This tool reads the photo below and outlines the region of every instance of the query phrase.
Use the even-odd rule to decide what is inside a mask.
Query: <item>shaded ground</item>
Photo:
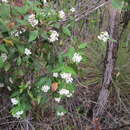
[[[78,85],[77,90],[75,94],[72,98],[64,100],[61,104],[63,104],[68,111],[68,114],[67,114],[63,117],[59,119],[55,116],[55,113],[54,113],[52,108],[50,107],[48,106],[43,112],[42,108],[37,108],[36,106],[33,111],[29,113],[28,119],[24,120],[18,120],[11,117],[8,112],[11,105],[10,102],[7,97],[8,93],[3,91],[1,95],[2,98],[1,99],[2,104],[0,106],[0,129],[3,130],[35,130],[33,129],[40,130],[91,130],[94,122],[92,122],[92,109],[94,105],[97,98],[97,90],[99,90],[99,86],[96,85],[87,87]],[[113,129],[119,130],[120,128],[118,127],[125,125],[127,125],[122,128],[122,130],[129,130],[129,127],[125,127],[129,124],[130,120],[130,104],[128,100],[130,97],[130,95],[125,96],[121,96],[120,93],[119,89],[113,89],[108,103],[108,108],[107,110],[101,118],[101,122],[102,128],[101,130],[115,130]],[[50,104],[51,107],[52,102],[53,105],[53,100]]]

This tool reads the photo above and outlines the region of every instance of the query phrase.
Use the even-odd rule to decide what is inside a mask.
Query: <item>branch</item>
[[[110,0],[109,0],[105,1],[106,2],[96,4],[96,8],[94,5],[94,7],[90,6],[92,7],[89,7],[89,4],[88,7],[85,8],[84,11],[78,12],[76,12],[76,14],[72,14],[68,16],[65,20],[59,21],[61,24],[65,24],[67,22],[71,20],[70,17],[70,16],[75,15],[76,20],[75,18],[75,20],[76,22],[80,20],[85,18],[85,17],[89,15],[98,9],[104,6],[109,3],[110,3]],[[77,13],[79,15],[76,15]],[[87,8],[87,9],[86,10],[86,8]]]
[[[91,9],[92,10],[87,11],[87,10],[81,14],[80,14],[77,16],[75,17],[77,17],[75,21],[78,21],[82,19],[88,15],[92,13],[98,9],[104,6],[110,2],[111,1],[107,1],[103,3],[96,7]]]

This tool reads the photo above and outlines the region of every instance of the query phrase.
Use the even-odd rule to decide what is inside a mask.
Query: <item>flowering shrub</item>
[[[11,98],[12,106],[11,113],[13,116],[18,118],[26,116],[26,112],[30,110],[34,104],[40,105],[48,102],[49,97],[53,98],[55,102],[59,103],[64,98],[68,98],[72,96],[74,92],[75,88],[74,81],[78,73],[78,68],[77,64],[83,60],[81,50],[86,47],[82,44],[76,48],[70,46],[64,45],[67,43],[64,43],[65,39],[70,38],[74,42],[74,38],[70,30],[74,27],[73,22],[74,19],[71,15],[71,20],[66,25],[62,26],[61,21],[65,19],[67,14],[62,10],[56,10],[52,7],[53,3],[47,3],[45,0],[43,4],[39,1],[25,1],[21,7],[15,5],[15,3],[12,3],[6,0],[2,0],[0,7],[0,31],[1,29],[0,38],[0,87],[6,87],[12,93]],[[57,109],[57,115],[60,116],[64,115],[66,111],[63,107],[59,106]],[[75,12],[75,8],[71,8],[69,13]]]

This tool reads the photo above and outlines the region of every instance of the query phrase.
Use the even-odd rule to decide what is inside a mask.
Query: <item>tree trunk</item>
[[[114,40],[109,40],[107,43],[107,47],[105,60],[104,65],[105,71],[104,69],[103,80],[101,86],[102,87],[100,92],[99,95],[97,102],[97,103],[94,108],[93,111],[93,121],[98,120],[96,119],[100,119],[99,117],[103,114],[107,107],[108,98],[110,93],[109,90],[110,87],[113,79],[113,74],[117,57],[118,48],[119,44],[119,37],[120,31],[119,29],[121,12],[120,11],[115,9],[111,7],[111,5],[110,4],[108,11],[109,9],[109,33],[110,37]]]

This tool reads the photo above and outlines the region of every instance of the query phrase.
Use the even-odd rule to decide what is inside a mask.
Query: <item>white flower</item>
[[[65,89],[61,89],[61,91],[60,89],[58,93],[61,95],[68,95],[69,94],[69,90]]]
[[[109,40],[109,35],[107,31],[103,32],[101,32],[101,33],[98,37],[98,39],[104,41],[102,42],[107,42],[108,38]]]
[[[55,101],[59,103],[61,100],[60,96],[59,98],[54,98]]]
[[[72,61],[78,63],[82,60],[82,56],[77,53],[75,53],[72,58]]]
[[[14,33],[14,36],[17,37],[21,34],[25,32],[26,30],[25,29],[21,29],[21,30]]]
[[[4,83],[0,83],[0,88],[4,87]]]
[[[13,81],[11,77],[9,78],[9,82],[13,84]]]
[[[65,14],[63,10],[62,10],[60,11],[59,12],[59,18],[64,19],[65,19]]]
[[[7,86],[7,88],[10,92],[12,90],[10,86]]]
[[[62,79],[65,79],[66,83],[72,83],[73,79],[74,78],[72,78],[70,73],[62,73],[60,74]]]
[[[50,90],[50,86],[46,85],[42,86],[42,89],[40,89],[44,92],[48,92]]]
[[[20,110],[22,111],[19,111],[14,114],[13,113],[13,117],[20,118],[20,117],[23,113],[25,111]]]
[[[3,53],[2,52],[1,57],[4,63],[7,59],[8,58],[6,53]]]
[[[31,14],[28,18],[28,22],[33,26],[31,27],[35,27],[38,23],[38,21],[35,17],[35,14]]]
[[[47,4],[47,1],[45,0],[43,0],[44,4]]]
[[[11,32],[10,33],[11,36],[14,35],[15,32],[13,31]]]
[[[71,77],[71,74],[69,73],[61,73],[60,76],[61,74],[61,78],[65,79]]]
[[[72,7],[70,10],[71,12],[75,12],[75,8]]]
[[[22,33],[26,31],[26,29],[25,28],[21,28],[21,31]]]
[[[31,83],[30,79],[28,82],[27,80],[27,84],[30,85]]]
[[[21,28],[21,30],[19,31],[12,31],[11,34],[12,35],[16,36],[14,37],[18,37],[18,36],[26,31],[25,28]]]
[[[72,83],[73,82],[73,78],[71,77],[67,78],[66,79],[66,83]]]
[[[59,34],[54,30],[49,31],[51,32],[51,34],[49,40],[51,42],[56,42],[54,41],[58,40]]]
[[[3,3],[8,3],[8,0],[2,0]]]
[[[27,30],[25,28],[21,28],[19,32],[17,33],[21,34],[25,32]]]
[[[12,36],[18,37],[19,36],[19,32],[17,31],[13,31],[10,33],[11,35]]]
[[[14,33],[14,36],[17,37],[19,36],[19,32],[17,31],[18,32]]]
[[[54,75],[52,76],[57,78],[58,77],[58,73],[54,72],[53,74]]]
[[[66,113],[63,112],[57,112],[57,116],[62,116]]]
[[[35,19],[35,14],[31,14],[28,16],[28,20],[32,20]]]
[[[72,96],[72,93],[69,93],[69,94],[65,96],[70,97]]]
[[[27,48],[26,48],[24,53],[28,56],[28,55],[32,54],[30,50]]]
[[[16,105],[20,102],[15,98],[11,98],[11,101],[13,105]]]

